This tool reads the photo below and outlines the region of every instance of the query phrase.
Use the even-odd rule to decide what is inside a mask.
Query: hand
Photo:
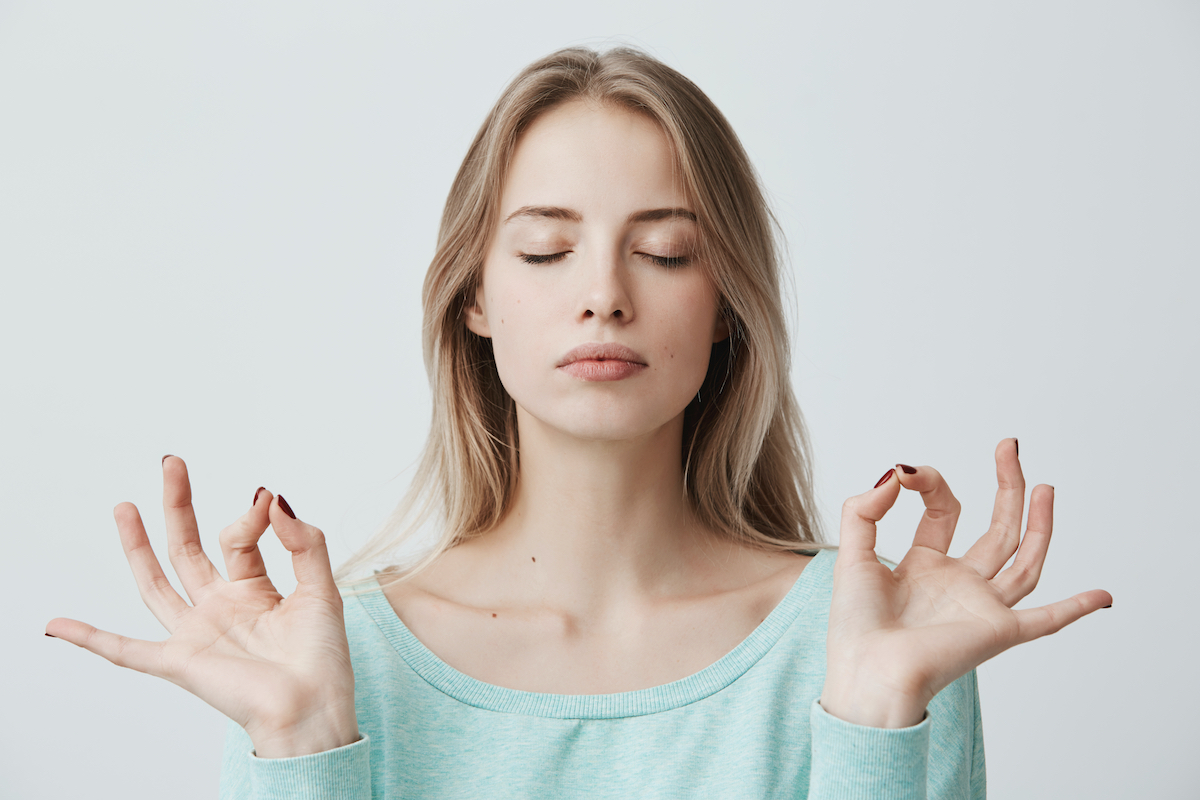
[[[164,503],[170,560],[192,603],[190,607],[171,586],[151,548],[136,506],[122,502],[114,511],[122,545],[144,602],[171,635],[163,643],[138,640],[103,631],[78,621],[60,618],[47,624],[47,633],[94,652],[115,664],[166,679],[186,689],[242,725],[249,734],[259,757],[281,757],[320,752],[359,740],[354,703],[354,680],[344,626],[341,597],[335,584],[322,531],[297,520],[284,500],[260,488],[250,510],[221,533],[220,539],[229,578],[223,579],[201,548],[186,466],[177,456],[164,458]],[[285,600],[270,582],[257,544],[269,523],[291,554],[298,586]]]
[[[821,703],[826,712],[853,723],[881,727],[905,727],[919,723],[935,693],[985,661],[1014,646],[1052,633],[1113,601],[1108,591],[1094,590],[1045,606],[1024,610],[1011,608],[1037,586],[1051,536],[1054,489],[1046,485],[1036,486],[1031,494],[1028,525],[1023,541],[1021,535],[1025,486],[1014,439],[1002,441],[996,451],[998,490],[990,529],[960,559],[946,556],[961,508],[937,470],[926,467],[891,470],[872,491],[847,500],[843,508],[840,547],[835,566],[827,645],[827,675]],[[926,507],[911,548],[894,572],[876,560],[876,524],[894,503],[901,487],[920,492]],[[1015,552],[1013,564],[1001,571]]]

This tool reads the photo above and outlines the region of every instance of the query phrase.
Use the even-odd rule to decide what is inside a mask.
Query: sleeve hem
[[[909,800],[921,800],[926,797],[931,721],[928,711],[923,720],[913,727],[895,729],[876,728],[849,723],[827,713],[815,699],[811,708],[812,754],[811,797],[823,800],[837,800],[862,797],[882,797]]]
[[[371,796],[370,765],[370,740],[365,734],[359,741],[321,753],[285,758],[258,758],[252,751],[247,755],[253,796],[257,800],[274,800],[278,798],[294,798],[298,800],[368,800]]]

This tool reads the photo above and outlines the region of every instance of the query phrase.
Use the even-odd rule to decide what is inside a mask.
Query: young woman
[[[477,135],[451,190],[424,292],[425,352],[435,398],[432,431],[421,468],[394,525],[343,568],[342,577],[383,561],[407,533],[435,515],[442,539],[419,560],[337,587],[320,531],[298,519],[284,498],[259,488],[249,511],[220,535],[228,577],[223,579],[201,549],[184,461],[163,458],[169,554],[191,606],[167,582],[132,504],[116,507],[118,527],[142,597],[171,635],[161,644],[132,640],[60,618],[46,630],[123,666],[166,677],[233,719],[224,765],[224,797],[983,797],[984,763],[974,667],[1015,644],[1048,634],[1112,601],[1107,592],[1093,591],[1038,609],[1011,610],[1036,585],[1051,535],[1053,488],[1033,488],[1026,534],[1021,536],[1025,492],[1015,439],[995,450],[999,488],[991,529],[959,560],[946,556],[960,507],[935,469],[898,465],[844,506],[839,550],[819,545],[800,417],[792,393],[770,215],[745,153],[722,115],[694,85],[665,65],[637,52],[569,49],[530,65],[507,89]],[[907,557],[891,570],[874,553],[875,526],[903,489],[920,492],[927,508]],[[285,600],[270,583],[256,544],[269,524],[292,554],[299,588]]]

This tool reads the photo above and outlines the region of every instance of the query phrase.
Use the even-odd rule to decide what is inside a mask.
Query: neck
[[[641,438],[616,442],[578,439],[544,425],[518,408],[521,474],[513,506],[501,525],[480,540],[493,567],[505,564],[504,571],[531,601],[592,617],[625,603],[688,591],[690,578],[711,564],[720,547],[695,518],[685,497],[681,462],[682,416]]]

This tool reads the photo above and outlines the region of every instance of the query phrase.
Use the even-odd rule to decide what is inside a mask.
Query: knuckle
[[[1017,563],[1012,564],[1013,578],[1015,583],[1023,590],[1027,592],[1031,590],[1036,586],[1039,576],[1037,572],[1028,563]]]
[[[174,558],[181,558],[191,560],[203,555],[203,549],[198,539],[196,540],[188,540],[177,543],[171,547],[171,553]]]
[[[940,521],[948,519],[952,521],[957,520],[959,513],[958,509],[946,509],[928,508],[924,513],[926,518],[932,521]]]
[[[169,581],[164,575],[161,574],[149,579],[147,582],[146,588],[151,595],[164,595],[174,590]]]

